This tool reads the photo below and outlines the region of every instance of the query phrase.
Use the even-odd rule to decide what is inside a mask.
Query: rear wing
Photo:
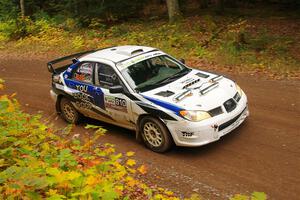
[[[112,48],[110,47],[106,47],[108,48],[97,49],[81,52],[73,54],[63,57],[50,61],[47,64],[48,71],[53,74],[57,74],[57,73],[61,72],[69,67],[72,63],[76,63],[78,61],[77,58],[87,54],[95,52],[101,50],[109,48]],[[54,65],[58,63],[64,62],[65,61],[69,61],[68,64],[59,65],[55,67]]]

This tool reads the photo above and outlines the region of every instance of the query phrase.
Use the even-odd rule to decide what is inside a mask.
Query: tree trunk
[[[25,16],[25,7],[24,0],[20,0],[20,4],[21,16],[23,19]]]
[[[224,0],[216,0],[217,12],[220,14],[224,12]]]
[[[204,8],[208,8],[208,0],[198,0],[199,6],[199,8],[203,9]]]
[[[181,17],[181,13],[179,8],[179,4],[178,0],[167,0],[167,6],[168,10],[169,20],[171,23],[176,21],[177,20]]]

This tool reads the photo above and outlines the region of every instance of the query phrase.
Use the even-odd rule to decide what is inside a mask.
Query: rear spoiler
[[[63,69],[68,67],[70,64],[75,63],[78,61],[77,58],[87,54],[95,52],[101,50],[109,48],[112,48],[110,47],[106,47],[108,48],[97,49],[81,52],[73,54],[63,57],[50,61],[47,63],[47,67],[49,72],[55,74],[59,72],[60,71],[62,71],[58,69]],[[56,64],[67,60],[71,60],[73,62],[66,65],[55,67],[53,66]]]

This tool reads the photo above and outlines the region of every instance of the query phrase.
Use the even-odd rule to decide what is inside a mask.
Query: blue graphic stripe
[[[143,95],[143,97],[155,104],[162,107],[172,111],[178,115],[179,115],[179,112],[184,109],[182,108],[170,103],[162,101],[161,100],[149,97]]]

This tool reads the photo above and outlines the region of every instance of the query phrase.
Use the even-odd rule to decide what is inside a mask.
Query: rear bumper
[[[236,108],[232,111],[228,113],[225,110],[224,113],[206,120],[198,122],[193,122],[185,120],[179,121],[168,121],[166,124],[172,135],[175,143],[178,146],[187,146],[191,147],[196,146],[200,146],[219,140],[223,136],[232,131],[236,128],[249,116],[249,112],[247,104],[247,98],[245,94],[243,95],[238,103]]]

